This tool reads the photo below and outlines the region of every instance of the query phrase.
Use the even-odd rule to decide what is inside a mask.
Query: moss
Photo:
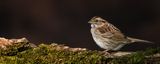
[[[33,62],[34,63],[38,63],[36,62],[41,63],[57,63],[55,64],[60,63],[81,63],[79,64],[88,63],[94,63],[94,64],[102,59],[103,57],[98,54],[97,51],[88,51],[78,52],[74,52],[62,50],[58,50],[58,51],[53,48],[51,47],[53,46],[45,45],[41,45],[37,48],[34,48],[34,49],[22,52],[17,55],[18,57],[23,58],[24,58],[25,61]],[[30,58],[35,58],[33,59],[28,59]]]
[[[143,54],[139,53],[136,53],[134,54],[122,57],[115,58],[111,58],[113,59],[107,63],[111,64],[113,64],[111,63],[116,64],[143,64],[144,62],[145,56]]]
[[[14,44],[10,46],[5,46],[8,48],[6,49],[1,48],[0,51],[0,55],[13,56],[17,54],[17,53],[25,50],[30,49],[32,48],[30,43],[28,42],[21,42]]]
[[[7,54],[5,55],[6,54],[2,54],[5,56],[1,56],[0,63],[6,63],[19,64],[23,63],[23,64],[27,63],[31,64],[29,63],[34,64],[44,64],[53,63],[57,64],[62,63],[78,63],[82,64],[87,63],[92,63],[94,64],[101,61],[104,57],[102,55],[98,54],[98,51],[85,51],[77,52],[65,50],[56,50],[53,46],[42,44],[38,46],[38,47],[30,49],[28,49],[24,51],[20,51],[20,52],[16,50],[10,50],[13,51],[8,53],[12,53],[14,52],[16,53],[12,56],[11,56]],[[16,49],[18,49],[17,47]]]
[[[137,51],[137,52],[130,55],[125,56],[121,57],[113,58],[107,58],[111,60],[106,63],[110,64],[159,64],[160,62],[160,57],[155,57],[157,58],[153,57],[152,56],[154,54],[160,53],[160,48],[153,48],[155,49],[151,48],[149,49],[148,49],[144,51]],[[151,56],[151,57],[147,58],[145,57],[147,56]]]
[[[62,45],[52,45],[40,44],[39,46],[35,47],[30,46],[30,43],[26,42],[24,42],[10,46],[8,46],[8,48],[4,50],[2,49],[0,49],[0,64],[65,64],[63,63],[72,64],[107,64],[139,64],[150,63],[154,63],[148,61],[154,61],[157,62],[157,64],[159,60],[156,59],[156,61],[155,60],[155,58],[149,59],[145,57],[151,55],[158,53],[160,53],[160,48],[150,49],[149,49],[145,51],[139,51],[133,54],[121,57],[107,58],[103,55],[98,52],[100,51],[92,51],[88,50],[82,51],[72,51],[65,49],[61,48]],[[57,50],[57,47],[61,47],[59,48]]]

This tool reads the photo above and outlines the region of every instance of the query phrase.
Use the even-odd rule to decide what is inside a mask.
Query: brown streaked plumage
[[[97,16],[93,17],[88,23],[92,24],[91,25],[91,33],[93,38],[97,45],[104,49],[106,49],[106,51],[111,50],[118,50],[126,44],[127,44],[135,42],[145,42],[152,43],[149,41],[143,40],[129,37],[125,36],[119,29],[107,21]]]

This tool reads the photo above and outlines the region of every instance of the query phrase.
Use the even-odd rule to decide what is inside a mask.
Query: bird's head
[[[101,17],[96,16],[92,18],[88,23],[90,23],[92,27],[100,27],[104,25],[107,21],[101,18]]]

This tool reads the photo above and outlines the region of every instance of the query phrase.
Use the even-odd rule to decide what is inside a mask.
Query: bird
[[[152,42],[145,40],[135,38],[129,37],[123,34],[120,29],[119,29],[112,24],[108,22],[108,21],[98,16],[94,16],[94,17],[90,19],[88,23],[92,24],[91,25],[91,29],[90,29],[93,39],[97,45],[103,49],[105,49],[105,51],[117,51],[121,49],[121,48],[127,44],[129,44],[137,42],[141,42],[152,43]]]

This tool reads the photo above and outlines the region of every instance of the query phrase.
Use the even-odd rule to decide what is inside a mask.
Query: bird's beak
[[[87,22],[91,24],[92,22],[91,21]]]
[[[90,20],[88,23],[92,24],[96,23]]]

